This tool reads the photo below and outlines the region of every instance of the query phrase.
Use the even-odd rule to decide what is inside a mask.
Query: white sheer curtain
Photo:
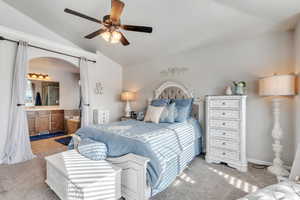
[[[34,158],[31,148],[29,136],[27,117],[25,109],[25,95],[27,83],[28,54],[28,45],[26,42],[20,41],[18,46],[16,59],[13,74],[11,101],[9,120],[8,129],[8,135],[5,146],[4,151],[4,155],[2,159],[1,159],[3,163],[8,164],[12,164],[22,162]]]
[[[89,89],[88,70],[88,61],[86,58],[82,58],[81,57],[79,66],[80,68],[80,76],[81,94],[81,127],[84,127],[89,125],[89,105],[90,107],[89,100]]]

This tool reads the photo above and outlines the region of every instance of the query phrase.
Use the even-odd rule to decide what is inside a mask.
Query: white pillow
[[[160,117],[164,109],[164,107],[160,107],[154,106],[149,105],[147,109],[146,115],[144,119],[145,122],[150,122],[159,123]]]

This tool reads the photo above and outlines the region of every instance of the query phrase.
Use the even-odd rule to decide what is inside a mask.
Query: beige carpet
[[[247,173],[241,173],[233,169],[223,165],[215,165],[207,164],[203,159],[198,157],[192,163],[190,167],[186,169],[182,175],[165,191],[155,196],[152,200],[233,200],[241,197],[248,193],[256,190],[259,188],[275,183],[276,181],[275,177],[270,174],[265,170],[260,170],[250,167],[249,172]],[[41,156],[30,161],[15,165],[0,165],[0,200],[57,200],[58,198],[50,188],[44,183],[46,171],[45,166],[45,160]]]

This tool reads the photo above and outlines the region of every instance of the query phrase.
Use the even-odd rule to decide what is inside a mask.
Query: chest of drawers
[[[246,100],[247,96],[207,96],[206,99],[206,161],[210,163],[226,163],[230,166],[244,172],[248,171],[247,170],[246,143]]]

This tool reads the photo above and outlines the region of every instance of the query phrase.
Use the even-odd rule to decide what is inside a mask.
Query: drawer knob
[[[224,111],[222,114],[223,116],[227,114],[225,113]]]
[[[223,151],[222,155],[226,155],[225,151],[224,153]]]
[[[225,107],[226,103],[227,102],[222,102],[222,106],[223,104]]]
[[[226,135],[226,132],[223,132],[223,135]]]
[[[226,145],[226,142],[223,142],[222,145]]]
[[[227,124],[224,122],[221,124],[224,126]]]

